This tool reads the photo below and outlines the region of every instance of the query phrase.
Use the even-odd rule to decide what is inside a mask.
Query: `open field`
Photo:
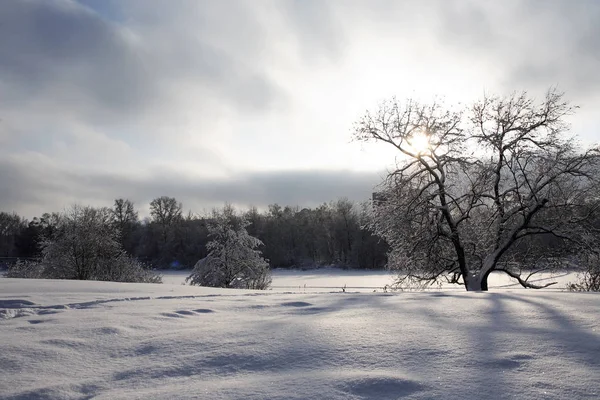
[[[488,293],[468,293],[455,290],[401,293],[313,293],[269,291],[260,292],[192,287],[179,285],[126,284],[99,282],[1,279],[0,286],[0,398],[7,399],[157,399],[169,398],[236,399],[430,399],[434,398],[453,399],[594,399],[599,397],[600,355],[600,294],[501,289]]]

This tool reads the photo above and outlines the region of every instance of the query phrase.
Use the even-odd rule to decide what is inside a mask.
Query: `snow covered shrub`
[[[196,263],[191,275],[185,280],[192,285],[231,288],[258,289],[267,289],[271,282],[270,267],[257,248],[262,244],[260,240],[248,234],[246,228],[250,223],[243,217],[238,217],[231,206],[226,205],[222,211],[213,211],[213,216],[208,225],[210,241],[207,245],[208,255]]]
[[[103,269],[120,254],[120,249],[116,234],[110,223],[110,214],[109,209],[73,206],[71,209],[60,215],[59,223],[52,235],[43,241],[42,246],[43,263],[49,278],[87,280],[96,278],[101,270]]]
[[[138,260],[123,253],[110,263],[106,265],[103,269],[99,271],[96,280],[120,282],[155,283],[162,283],[162,277],[159,275],[151,271]]]
[[[600,264],[596,263],[588,267],[587,271],[586,271],[578,276],[579,281],[575,283],[569,283],[567,286],[569,290],[574,291],[600,291]]]
[[[15,264],[8,269],[4,276],[7,278],[19,278],[40,279],[44,278],[44,267],[40,262],[36,261],[18,260]]]
[[[44,274],[46,278],[62,279],[95,280],[130,282],[160,282],[161,278],[144,269],[140,263],[127,256],[123,250],[119,241],[118,233],[112,222],[110,209],[104,208],[97,208],[73,206],[70,210],[61,215],[57,227],[51,236],[43,241],[42,248]]]

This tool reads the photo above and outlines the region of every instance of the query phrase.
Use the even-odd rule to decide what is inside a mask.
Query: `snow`
[[[300,290],[276,291],[256,291],[192,287],[175,284],[132,284],[100,282],[0,279],[0,397],[4,399],[311,399],[512,399],[600,399],[600,321],[597,316],[600,305],[599,294],[503,289],[487,293],[471,293],[455,290],[389,293],[324,290],[318,293]],[[273,279],[280,282],[329,282],[338,287],[340,282],[325,272],[305,271],[295,281],[291,272]],[[342,277],[349,284],[351,276]]]

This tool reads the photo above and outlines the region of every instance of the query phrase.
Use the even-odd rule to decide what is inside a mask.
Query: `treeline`
[[[273,203],[264,212],[254,208],[236,211],[248,220],[248,232],[263,242],[262,252],[272,268],[314,267],[332,265],[345,268],[378,269],[384,267],[386,260],[387,244],[366,228],[370,216],[368,205],[355,203],[344,198],[315,208],[283,207]],[[182,204],[174,198],[165,196],[154,199],[150,204],[150,218],[140,219],[133,203],[125,199],[116,199],[112,207],[105,209],[110,215],[111,225],[115,231],[122,247],[127,254],[154,268],[191,268],[199,260],[207,256],[208,226],[211,216],[204,216],[183,212]],[[36,258],[40,257],[43,240],[52,236],[58,225],[61,217],[59,213],[46,213],[29,221],[14,213],[0,212],[0,259],[17,258]]]

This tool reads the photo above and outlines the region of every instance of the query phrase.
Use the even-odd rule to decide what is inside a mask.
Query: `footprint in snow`
[[[161,316],[173,318],[184,318],[184,316],[178,313],[174,312],[175,313],[160,313]]]
[[[47,315],[60,313],[65,311],[61,311],[53,309],[44,309],[46,310],[41,310],[36,314],[41,315]]]
[[[308,307],[313,305],[313,304],[305,302],[299,301],[295,302],[286,302],[281,304],[282,306],[291,307]]]
[[[363,398],[392,399],[398,399],[402,397],[406,397],[425,390],[424,385],[419,382],[413,380],[390,376],[384,377],[368,377],[357,377],[346,381],[342,388],[356,396]]]
[[[515,369],[521,367],[525,363],[535,358],[532,355],[523,353],[517,353],[515,354],[508,354],[503,357],[493,358],[486,363],[492,367],[503,369]]]
[[[187,316],[194,316],[200,314],[202,314],[213,313],[214,311],[210,309],[197,309],[193,310],[179,310],[169,313],[162,313],[159,315],[172,318],[184,318]]]
[[[186,310],[178,310],[180,311],[175,311],[176,314],[183,315],[192,315],[196,314],[192,311]]]

